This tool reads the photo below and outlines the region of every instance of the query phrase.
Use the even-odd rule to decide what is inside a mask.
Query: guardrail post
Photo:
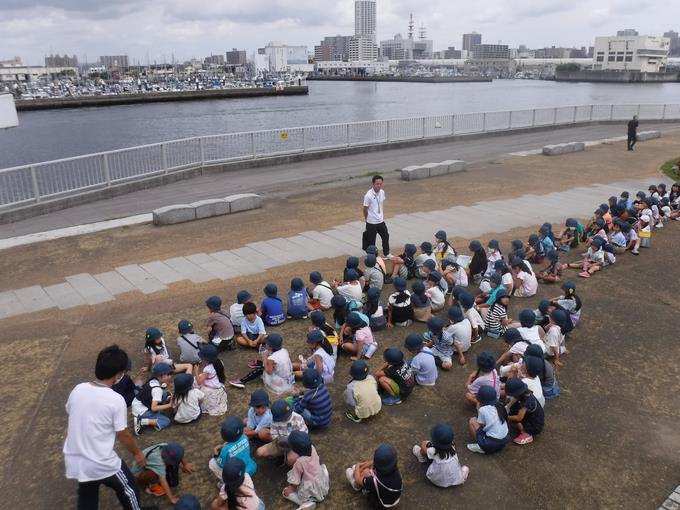
[[[637,111],[637,115],[639,118],[641,107],[641,106],[642,105],[638,104]]]
[[[574,106],[573,109],[573,123],[576,123],[577,111],[577,106]]]
[[[426,137],[426,117],[423,117],[422,120],[422,138],[425,139]]]
[[[532,128],[535,127],[536,113],[536,108],[532,109],[532,121],[531,126]]]
[[[589,121],[592,122],[593,120],[594,105],[591,104],[590,107]]]
[[[612,121],[613,119],[613,114],[614,106],[613,104],[611,105],[610,106],[609,121]]]
[[[455,114],[453,115],[451,115],[451,135],[453,136],[455,133]]]
[[[484,112],[483,115],[483,119],[482,132],[486,132],[486,112]]]
[[[302,152],[304,153],[306,150],[306,131],[307,129],[303,127],[302,130]]]
[[[509,113],[508,130],[512,129],[512,121],[513,113],[512,109]]]
[[[36,202],[40,202],[41,198],[37,179],[37,174],[35,166],[31,166],[30,168],[32,185],[33,189],[34,197]]]
[[[391,135],[391,122],[392,121],[388,120],[386,122],[386,139],[387,143],[390,143]]]
[[[103,164],[104,176],[106,183],[106,185],[108,188],[111,184],[111,180],[109,164],[108,155],[109,154],[105,153],[103,155]]]
[[[346,125],[346,146],[349,147],[350,145],[350,125],[348,122]]]
[[[665,120],[666,118],[666,112],[667,104],[665,104],[663,105],[662,120]]]
[[[163,143],[160,144],[161,152],[161,164],[162,168],[165,172],[167,175],[168,171],[167,156],[166,145]]]
[[[201,167],[203,167],[205,163],[205,142],[204,138],[200,137],[199,140],[200,161]]]
[[[255,137],[255,133],[251,131],[250,135],[251,151],[253,160],[254,159],[256,159],[256,152]]]
[[[553,108],[553,125],[556,125],[557,123],[557,107]]]

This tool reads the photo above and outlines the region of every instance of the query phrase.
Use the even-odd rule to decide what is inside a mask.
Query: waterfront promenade
[[[331,475],[331,492],[322,509],[365,508],[365,502],[344,483],[344,468],[387,439],[396,446],[405,487],[401,508],[414,508],[426,498],[433,508],[476,505],[483,500],[488,507],[582,508],[585,500],[593,508],[656,508],[677,485],[676,427],[680,388],[674,346],[667,328],[677,317],[675,291],[678,269],[670,256],[680,234],[678,221],[654,233],[653,247],[637,257],[623,255],[615,266],[576,284],[585,307],[581,321],[569,341],[570,351],[558,373],[563,393],[549,404],[545,432],[529,447],[510,445],[500,456],[476,456],[467,451],[467,419],[475,412],[462,398],[463,386],[479,351],[503,352],[504,343],[487,338],[471,348],[468,365],[441,374],[436,388],[420,388],[401,406],[385,409],[369,423],[352,424],[343,417],[342,393],[350,361],[341,356],[331,390],[335,411],[330,430],[313,433],[315,444]],[[160,328],[174,351],[177,320],[189,318],[204,335],[205,297],[218,293],[229,305],[240,288],[248,288],[259,302],[264,284],[274,280],[282,293],[292,277],[318,270],[328,278],[340,276],[346,252],[359,244],[356,236],[361,200],[369,178],[341,182],[340,187],[309,187],[271,197],[264,209],[163,228],[141,225],[5,250],[0,261],[0,293],[37,285],[45,287],[67,283],[86,304],[83,274],[98,275],[126,266],[168,269],[165,274],[176,278],[189,268],[193,273],[147,295],[134,289],[97,304],[47,308],[1,319],[0,354],[11,369],[11,392],[5,407],[3,458],[7,459],[0,469],[5,505],[20,508],[73,508],[75,486],[64,478],[61,451],[65,421],[63,405],[73,385],[91,377],[92,359],[103,345],[117,342],[133,357],[133,375],[141,375],[143,332],[150,324]],[[634,153],[625,152],[625,142],[594,147],[586,152],[553,158],[539,156],[479,158],[464,173],[408,183],[387,177],[387,216],[395,237],[416,242],[431,239],[434,232],[446,224],[455,246],[463,253],[471,237],[498,238],[506,251],[512,238],[524,239],[546,219],[561,222],[560,213],[586,216],[611,194],[646,188],[646,183],[664,181],[658,172],[660,162],[677,156],[680,134],[670,132],[663,138],[639,144]],[[194,493],[204,504],[216,494],[215,479],[207,467],[209,451],[219,439],[220,417],[205,417],[190,429],[174,426],[160,433],[150,431],[139,438],[143,447],[162,441],[181,441],[198,471],[181,477],[178,494]],[[433,488],[410,452],[412,445],[426,437],[432,423],[447,422],[454,427],[459,458],[472,470],[465,486],[445,490]],[[268,508],[285,510],[292,507],[280,497],[285,470],[273,462],[260,462],[254,481]],[[245,248],[279,239],[295,245],[299,235],[314,231],[322,235],[318,243],[294,250],[297,256],[274,265]],[[209,274],[230,264],[207,264],[192,254],[244,251],[243,272],[227,279],[209,278],[193,267],[197,263]],[[278,328],[293,358],[302,353],[307,321],[290,321]],[[407,333],[424,331],[423,324],[379,332],[379,350],[401,346]],[[241,350],[224,354],[228,378],[243,375],[252,352]],[[250,392],[260,385],[253,382],[246,391],[229,390],[229,414],[244,415]],[[512,303],[511,316],[560,292],[556,287],[541,285],[537,297]],[[110,493],[102,492],[102,508],[115,508]],[[346,232],[349,237],[330,241],[329,231]],[[35,458],[42,458],[41,477],[35,477]],[[653,289],[654,300],[644,298],[641,290]],[[378,355],[369,363],[373,371],[381,366]],[[144,504],[158,504],[150,496],[144,496]],[[580,253],[562,256],[573,261]],[[281,257],[272,245],[270,255]]]

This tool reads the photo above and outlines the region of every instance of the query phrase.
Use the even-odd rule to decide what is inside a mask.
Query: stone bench
[[[464,170],[466,165],[464,161],[454,160],[449,160],[437,163],[429,163],[422,165],[409,166],[402,169],[401,172],[401,179],[407,181],[411,181],[459,172]]]
[[[190,204],[180,204],[163,207],[156,209],[152,212],[154,225],[169,225],[239,212],[258,208],[262,207],[262,197],[256,194],[250,193],[231,195],[223,199],[211,199],[203,200]]]
[[[637,141],[644,141],[661,137],[661,132],[659,131],[642,131],[644,132],[639,132],[637,135]]]
[[[560,144],[548,145],[544,146],[542,150],[542,154],[549,156],[560,155],[575,152],[580,152],[585,150],[585,142],[570,142]]]

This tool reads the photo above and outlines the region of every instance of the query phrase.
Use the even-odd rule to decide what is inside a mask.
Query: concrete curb
[[[569,142],[565,143],[552,145],[547,145],[543,147],[542,152],[543,155],[552,156],[565,154],[575,152],[580,152],[585,150],[585,142]]]
[[[465,170],[466,164],[464,161],[456,160],[447,160],[439,163],[428,163],[423,165],[406,167],[401,170],[401,180],[410,181],[417,180],[454,173]]]
[[[152,212],[153,224],[157,226],[166,225],[171,225],[201,219],[244,211],[262,207],[262,197],[256,194],[250,193],[238,194],[229,196],[223,199],[211,199],[199,201],[192,204],[180,204],[163,207],[156,209]]]

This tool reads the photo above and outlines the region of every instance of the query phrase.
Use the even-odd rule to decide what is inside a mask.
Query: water
[[[525,80],[497,80],[491,83],[465,83],[443,84],[346,82],[308,82],[311,93],[307,96],[275,97],[132,105],[19,113],[20,124],[18,128],[0,131],[0,169],[13,166],[193,136],[264,129],[406,117],[588,104],[680,103],[680,83],[646,84],[613,84],[571,83]]]

